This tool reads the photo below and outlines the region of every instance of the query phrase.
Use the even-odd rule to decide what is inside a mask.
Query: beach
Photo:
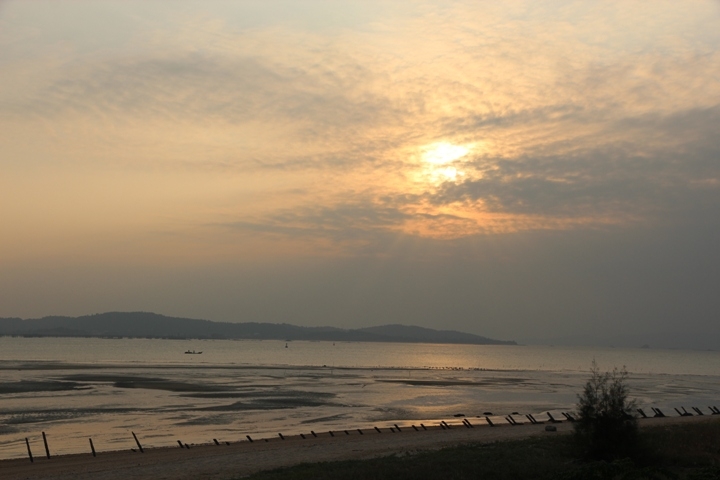
[[[436,425],[464,413],[469,420],[493,411],[492,422],[505,425],[504,416],[512,412],[530,413],[546,420],[546,411],[562,420],[561,412],[572,412],[588,375],[586,368],[594,357],[605,368],[626,364],[633,399],[648,412],[653,405],[674,416],[674,408],[717,405],[720,394],[720,357],[717,352],[501,346],[296,342],[252,341],[206,341],[191,345],[181,341],[152,339],[0,338],[0,456],[0,460],[27,459],[26,437],[35,456],[44,458],[43,431],[46,435],[52,457],[88,452],[90,437],[99,456],[112,451],[128,451],[135,446],[133,431],[147,450],[176,449],[178,439],[191,446],[212,442],[238,444],[247,438],[276,438],[279,431],[290,438],[302,433],[385,428],[398,424],[404,431],[413,424]],[[203,355],[184,355],[188,347],[204,351]]]
[[[129,450],[98,453],[97,457],[87,454],[64,455],[50,458],[36,457],[32,464],[28,458],[0,461],[0,475],[4,480],[63,479],[89,480],[94,479],[110,480],[131,479],[210,479],[219,480],[237,478],[261,471],[305,463],[372,458],[391,455],[408,455],[418,451],[438,449],[459,444],[492,442],[570,433],[573,425],[568,422],[555,423],[556,432],[545,431],[546,424],[503,425],[489,426],[480,419],[472,419],[475,428],[464,427],[456,418],[449,429],[433,427],[426,430],[407,428],[393,432],[388,428],[383,428],[380,433],[371,428],[364,429],[362,434],[355,430],[348,435],[343,432],[335,432],[333,437],[327,431],[314,438],[310,433],[304,434],[306,438],[296,435],[284,439],[276,438],[216,445],[196,445],[188,449],[179,447],[146,449],[144,453]],[[718,417],[704,416],[653,418],[639,420],[640,427],[701,422]]]

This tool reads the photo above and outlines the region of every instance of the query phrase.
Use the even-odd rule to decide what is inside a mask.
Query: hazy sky
[[[13,0],[0,2],[0,316],[80,315],[108,311],[145,311],[222,321],[261,321],[351,327],[396,323],[456,329],[498,338],[523,340],[577,334],[708,331],[720,322],[720,1],[381,1],[281,0],[202,1]]]

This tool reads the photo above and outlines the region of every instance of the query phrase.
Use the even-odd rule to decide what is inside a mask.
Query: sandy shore
[[[555,424],[558,432],[547,432],[544,425],[523,425],[519,426],[501,425],[489,427],[481,420],[475,418],[476,428],[466,428],[456,421],[451,429],[443,430],[438,427],[417,431],[407,428],[395,433],[386,428],[381,433],[365,428],[363,436],[355,430],[349,436],[341,432],[332,437],[326,432],[316,438],[307,433],[305,439],[297,436],[260,441],[230,444],[195,446],[189,449],[173,448],[146,449],[144,453],[127,451],[103,452],[94,457],[89,454],[60,456],[49,459],[42,457],[30,463],[29,459],[0,460],[0,477],[4,480],[27,479],[105,479],[109,480],[144,479],[210,479],[217,480],[235,478],[264,470],[310,462],[369,458],[422,450],[429,450],[465,443],[479,443],[571,432],[572,424],[565,422]],[[639,422],[641,426],[707,421],[712,417],[694,417],[645,418]]]

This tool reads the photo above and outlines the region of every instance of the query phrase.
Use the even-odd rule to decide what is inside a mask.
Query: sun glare
[[[470,151],[469,147],[443,142],[430,145],[424,151],[423,157],[426,162],[437,165],[443,165],[452,162],[465,156]]]
[[[426,146],[421,149],[421,158],[424,165],[422,169],[424,179],[434,185],[448,181],[458,181],[460,177],[464,176],[465,172],[460,169],[461,160],[471,151],[471,146],[463,145],[458,145],[446,142],[438,142]]]
[[[444,168],[440,168],[435,171],[436,176],[443,177],[448,180],[454,181],[457,180],[458,175],[462,175],[464,173],[459,171],[454,167],[446,167]]]

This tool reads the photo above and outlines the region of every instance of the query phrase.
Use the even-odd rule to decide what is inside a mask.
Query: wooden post
[[[32,462],[30,463],[34,463],[34,461],[31,450],[28,438],[26,436],[25,440],[26,440],[27,449],[30,461]]]
[[[144,453],[144,450],[135,433],[131,431],[132,434],[141,453]]]
[[[413,424],[412,427],[415,431],[419,431],[417,427]]]
[[[423,425],[425,424],[420,423],[422,424],[420,424],[423,429],[423,430],[427,430],[427,428]]]
[[[42,435],[45,449],[47,458],[49,459],[51,458],[50,454],[47,440],[45,432],[42,432]]]
[[[93,442],[91,438],[89,438],[89,445],[90,443],[91,450],[93,457],[96,457],[96,452],[94,447]]]
[[[213,440],[216,445],[220,445],[219,441],[217,439],[213,439]]]
[[[180,448],[184,448],[184,446],[182,442],[180,441],[182,440],[177,440],[178,445],[179,443]]]
[[[398,432],[402,432],[401,431],[400,427],[396,424],[394,424],[394,425]]]
[[[283,437],[282,433],[278,433],[279,437],[283,440],[285,440],[284,435]]]
[[[313,431],[311,431],[311,434],[315,437],[317,437],[317,434]]]
[[[334,437],[334,435],[333,431],[329,431],[330,436],[333,437]]]
[[[246,437],[250,443],[254,443],[253,442],[252,438],[248,435],[246,435]]]
[[[306,439],[305,435],[301,433],[300,434],[300,435],[302,439]]]
[[[378,433],[382,433],[379,428],[375,426],[374,428]]]
[[[485,418],[488,424],[492,427],[495,425],[493,423],[488,416],[485,416]]]
[[[357,430],[361,436],[362,435],[364,434],[361,429],[358,428]]]

